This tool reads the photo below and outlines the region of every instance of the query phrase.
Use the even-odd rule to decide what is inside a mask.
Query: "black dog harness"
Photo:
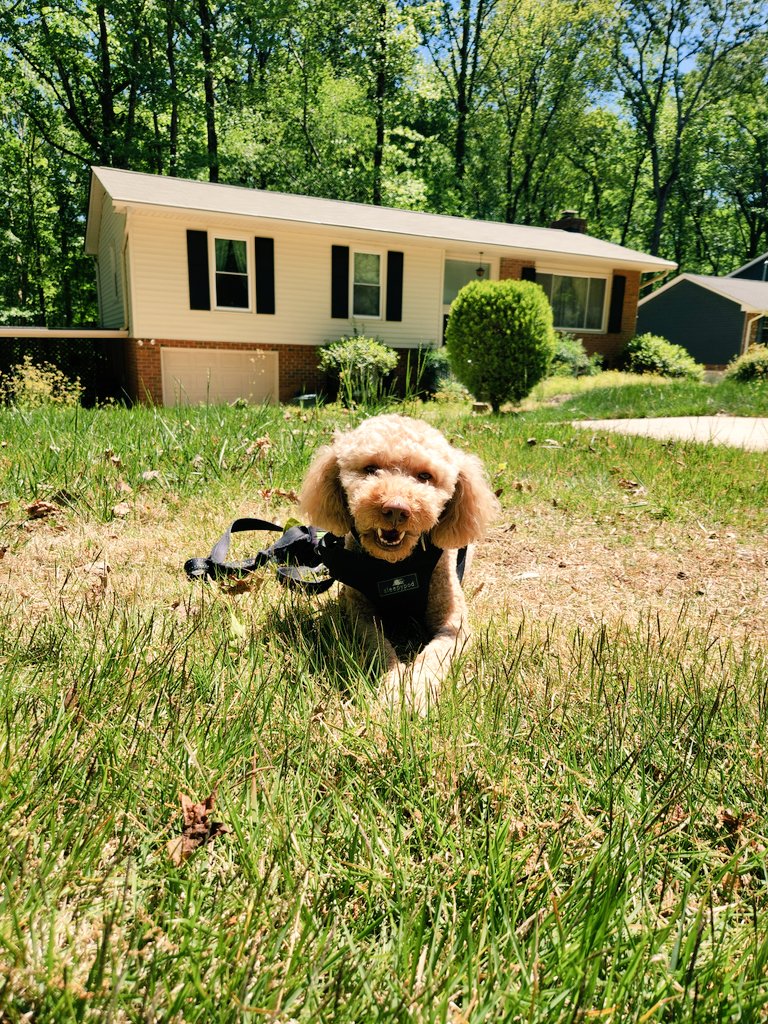
[[[424,538],[409,556],[394,563],[375,558],[359,548],[346,550],[344,538],[326,533],[320,540],[319,553],[323,563],[335,579],[363,594],[383,619],[393,614],[403,618],[423,619],[426,612],[431,577],[443,551]]]
[[[336,581],[353,588],[365,596],[383,619],[392,616],[424,620],[432,575],[443,551],[424,536],[413,552],[403,560],[391,563],[367,554],[362,548],[346,549],[344,537],[318,532],[314,527],[295,525],[286,530],[278,541],[251,558],[235,562],[225,561],[233,533],[255,530],[281,530],[276,524],[257,519],[239,519],[232,524],[217,542],[207,558],[191,558],[184,564],[185,571],[191,579],[214,578],[244,575],[270,563],[276,565],[279,582],[318,593],[328,589]],[[459,581],[463,578],[467,548],[458,551],[456,568]],[[323,577],[323,567],[331,575]]]

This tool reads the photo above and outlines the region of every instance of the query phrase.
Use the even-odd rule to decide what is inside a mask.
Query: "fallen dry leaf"
[[[755,818],[754,813],[749,811],[740,813],[734,811],[728,808],[720,807],[717,813],[717,818],[718,822],[730,835],[734,835],[740,832],[745,825],[749,825]]]
[[[265,457],[273,447],[271,440],[268,434],[254,440],[245,451],[248,457],[256,456],[259,458]]]
[[[273,498],[283,498],[293,502],[298,502],[298,493],[294,490],[285,490],[277,488],[266,488],[261,491],[261,495],[266,501],[270,501]]]
[[[159,479],[161,475],[159,470],[147,470],[142,473],[142,480],[147,481],[147,482],[152,480]]]
[[[34,519],[38,519],[59,514],[61,510],[58,506],[50,502],[40,499],[27,506],[26,512],[29,518]]]
[[[191,856],[194,851],[221,834],[227,834],[230,830],[222,823],[211,819],[215,801],[216,789],[204,801],[196,803],[187,794],[179,793],[184,822],[181,835],[169,841],[166,846],[167,853],[173,863],[178,866]]]
[[[629,492],[634,495],[642,495],[646,493],[646,489],[644,485],[632,479],[620,478],[617,482],[619,487]]]
[[[83,566],[84,570],[88,573],[103,577],[107,576],[111,569],[108,563],[103,560],[98,560],[88,563]]]
[[[114,506],[112,510],[113,516],[120,518],[123,518],[129,515],[131,511],[131,505],[127,502],[121,502]]]

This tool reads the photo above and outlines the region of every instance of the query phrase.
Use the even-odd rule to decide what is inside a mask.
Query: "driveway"
[[[665,417],[641,419],[619,419],[580,421],[573,421],[572,426],[597,432],[608,431],[645,436],[663,440],[676,440],[725,445],[753,451],[768,451],[768,418],[744,417],[718,415],[693,417]]]

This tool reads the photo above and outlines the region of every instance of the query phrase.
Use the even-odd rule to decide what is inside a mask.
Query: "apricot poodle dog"
[[[459,576],[470,561],[473,542],[479,539],[499,507],[478,458],[453,447],[440,432],[422,421],[389,413],[372,418],[352,430],[336,433],[332,444],[317,451],[299,493],[302,512],[313,525],[330,532],[323,538],[323,559],[333,576],[344,584],[340,598],[359,630],[382,651],[388,669],[381,688],[388,700],[402,699],[420,713],[435,699],[454,657],[467,639],[467,608]],[[401,633],[415,620],[430,639],[409,666],[404,665],[386,634]]]

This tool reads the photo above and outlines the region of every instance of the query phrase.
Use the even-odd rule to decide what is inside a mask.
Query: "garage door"
[[[278,395],[278,352],[174,348],[162,347],[161,352],[162,384],[164,405],[229,403],[241,399],[253,404],[276,403]]]

